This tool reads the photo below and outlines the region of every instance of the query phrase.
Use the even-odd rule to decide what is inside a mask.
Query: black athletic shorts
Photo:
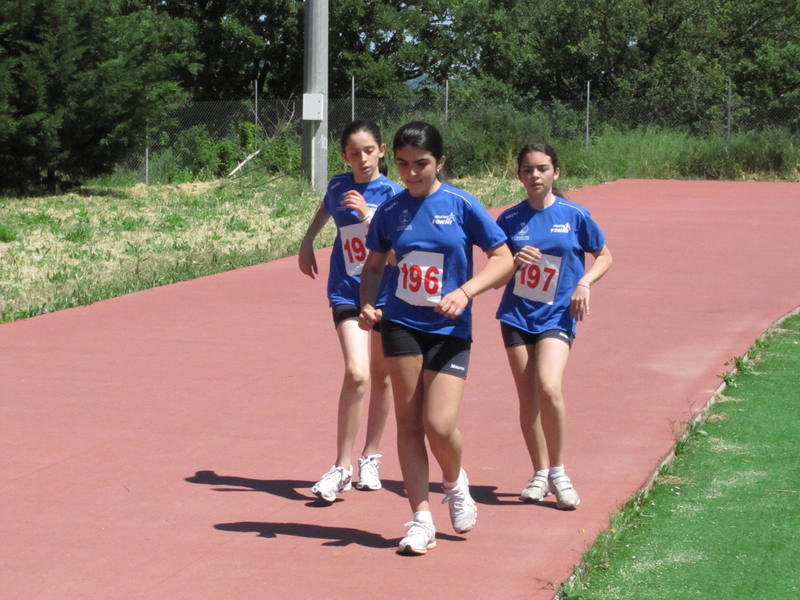
[[[547,330],[538,334],[534,334],[510,325],[501,321],[501,331],[505,347],[507,348],[524,345],[535,345],[538,341],[548,338],[554,338],[562,340],[571,347],[575,336],[570,332],[559,329],[555,329]]]
[[[348,304],[341,304],[331,307],[333,319],[335,327],[345,320],[349,319],[358,318],[361,312],[359,308],[354,305]],[[373,325],[373,330],[380,332],[380,322]]]
[[[404,356],[423,355],[423,368],[434,372],[450,374],[466,380],[469,365],[470,351],[472,340],[453,336],[430,333],[405,326],[395,322],[384,320],[382,330],[382,343],[384,354],[387,358]]]

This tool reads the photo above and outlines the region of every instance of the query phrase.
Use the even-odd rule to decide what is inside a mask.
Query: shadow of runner
[[[279,535],[302,537],[325,540],[329,540],[321,545],[325,546],[340,547],[355,544],[366,547],[380,549],[396,548],[402,537],[387,539],[378,534],[347,527],[334,527],[297,523],[238,522],[219,524],[214,526],[217,530],[245,533],[257,533],[258,537],[275,538]],[[466,541],[463,537],[437,532],[437,539],[452,541]]]
[[[216,486],[227,486],[212,491],[227,492],[245,492],[250,491],[261,492],[285,498],[290,500],[305,501],[317,500],[315,496],[302,494],[297,490],[305,488],[310,489],[316,482],[304,480],[264,480],[239,477],[218,475],[213,471],[198,471],[194,476],[184,479],[190,483]]]

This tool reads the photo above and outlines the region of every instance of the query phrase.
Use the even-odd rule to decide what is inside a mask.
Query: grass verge
[[[633,497],[610,521],[610,529],[601,532],[592,548],[586,553],[573,578],[559,590],[561,600],[737,598],[800,598],[800,470],[797,459],[800,454],[800,327],[800,315],[795,315],[764,333],[743,359],[733,359],[736,369],[724,377],[727,386],[701,418],[692,421],[676,445],[674,459],[659,472],[650,491]]]
[[[85,188],[76,193],[53,197],[0,200],[0,319],[4,322],[92,302],[140,290],[272,260],[296,252],[310,216],[320,199],[306,184],[288,178],[260,179],[187,184],[179,186],[135,186],[131,188]],[[320,244],[331,243],[335,232],[329,227],[320,238]]]

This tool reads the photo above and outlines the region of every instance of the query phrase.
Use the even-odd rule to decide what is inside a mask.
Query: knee
[[[428,439],[434,442],[437,440],[443,440],[450,439],[456,429],[455,424],[435,420],[425,421],[424,428],[424,432]]]
[[[560,383],[552,382],[542,382],[541,389],[540,401],[544,401],[550,404],[558,404],[563,402],[562,388]]]
[[[368,369],[365,369],[359,366],[348,366],[345,371],[345,382],[348,387],[360,388],[366,386],[370,379],[370,375]]]

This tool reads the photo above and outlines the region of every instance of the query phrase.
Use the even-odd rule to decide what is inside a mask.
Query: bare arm
[[[387,259],[387,253],[383,253],[370,251],[361,272],[360,295],[361,307],[361,312],[359,320],[359,325],[362,329],[370,330],[374,324],[380,321],[382,317],[382,310],[374,308],[383,272]]]
[[[481,271],[457,289],[444,296],[434,310],[451,318],[457,317],[464,309],[472,298],[496,286],[501,282],[507,281],[514,269],[514,264],[511,252],[507,245],[504,243],[487,251],[488,261]]]
[[[306,233],[301,243],[298,258],[299,267],[302,273],[309,276],[313,279],[318,272],[318,269],[314,253],[313,242],[316,237],[330,218],[330,216],[325,210],[324,203],[321,203],[314,215]]]
[[[610,251],[606,245],[597,252],[593,253],[594,261],[591,267],[578,282],[570,300],[570,311],[572,319],[583,320],[584,317],[589,315],[589,310],[590,286],[597,282],[610,268],[612,263],[612,257]]]

